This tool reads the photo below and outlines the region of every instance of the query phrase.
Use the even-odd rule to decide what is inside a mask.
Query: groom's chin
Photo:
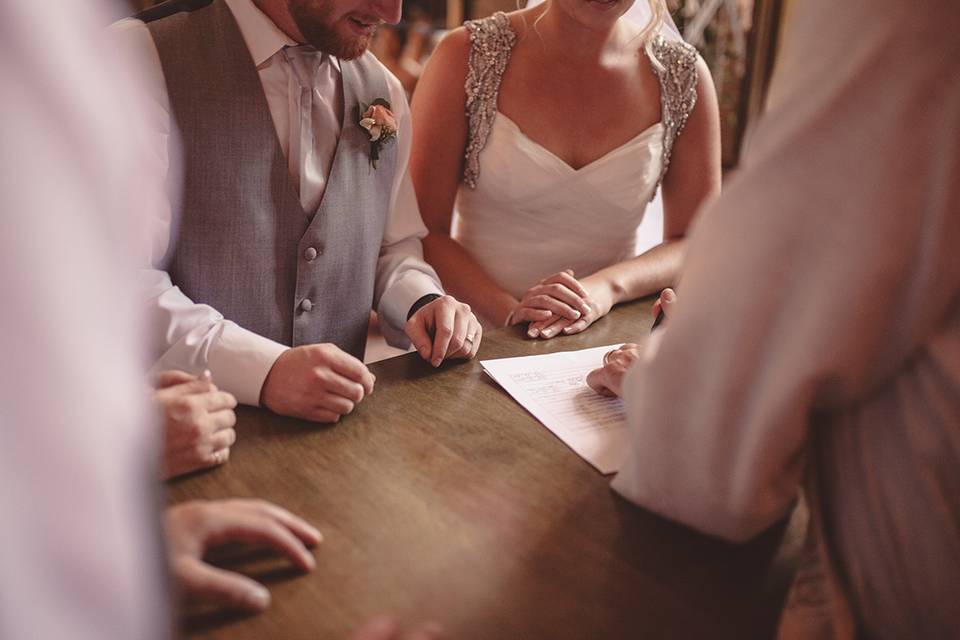
[[[371,37],[363,37],[361,38],[347,38],[327,39],[321,42],[315,43],[311,42],[317,49],[342,60],[352,60],[361,57],[367,49],[370,43]]]
[[[366,37],[362,39],[362,41],[341,47],[338,53],[334,53],[333,55],[343,60],[352,60],[361,57],[367,49],[370,43],[370,38]]]
[[[375,31],[369,35],[355,33],[348,27],[340,23],[324,24],[301,20],[299,26],[302,33],[307,43],[311,45],[319,51],[343,60],[352,60],[362,56],[371,43]]]

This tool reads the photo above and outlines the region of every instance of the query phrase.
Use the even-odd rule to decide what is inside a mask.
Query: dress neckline
[[[464,155],[462,183],[471,189],[476,189],[480,173],[480,156],[496,123],[501,78],[509,63],[517,37],[508,15],[500,11],[487,18],[464,22],[470,38],[470,48],[464,87],[466,95],[465,111],[468,117],[468,133]],[[698,55],[694,48],[681,40],[668,40],[658,32],[642,49],[660,82],[660,129],[662,133],[661,164],[657,185],[661,184],[667,171],[674,145],[697,101]],[[515,136],[526,150],[546,159],[569,175],[594,167],[630,146],[630,141],[576,170],[542,145],[532,140],[516,127],[520,134]],[[507,130],[516,123],[506,123]]]
[[[533,139],[521,129],[517,123],[499,109],[499,95],[497,95],[494,102],[495,119],[500,118],[506,119],[509,123],[523,139],[555,160],[572,173],[579,173],[601,162],[610,156],[630,146],[659,125],[663,124],[662,118],[645,129],[632,138],[606,152],[597,158],[578,168],[575,168],[547,147]],[[510,21],[510,16],[500,10],[497,14],[501,14],[505,20],[504,26],[516,39],[520,36],[514,29]],[[641,48],[648,62],[652,63],[645,48]]]
[[[584,172],[607,160],[611,157],[624,151],[641,141],[645,141],[652,133],[657,133],[663,126],[662,120],[655,122],[632,138],[606,152],[599,157],[577,168],[573,166],[546,147],[530,137],[522,130],[516,122],[497,108],[494,123],[494,127],[497,121],[502,120],[509,125],[520,138],[536,150],[549,157],[566,169],[569,173],[578,174]]]

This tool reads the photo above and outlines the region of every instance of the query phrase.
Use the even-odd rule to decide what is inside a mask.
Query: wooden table
[[[455,639],[478,639],[734,638],[769,637],[774,629],[805,526],[801,514],[746,546],[733,546],[700,535],[629,504],[610,490],[609,481],[564,445],[483,374],[478,361],[446,364],[436,371],[413,353],[372,365],[377,380],[375,392],[336,426],[315,425],[249,408],[239,409],[239,438],[227,466],[171,484],[171,500],[244,496],[272,500],[309,519],[326,537],[316,552],[318,570],[304,576],[277,561],[233,564],[267,583],[274,597],[270,610],[256,617],[210,611],[187,618],[187,635],[222,638],[341,638],[375,613],[390,612],[406,621],[439,620]],[[650,325],[649,300],[619,307],[581,335],[544,341],[525,340],[519,330],[495,330],[484,336],[480,359],[531,354],[642,340]]]

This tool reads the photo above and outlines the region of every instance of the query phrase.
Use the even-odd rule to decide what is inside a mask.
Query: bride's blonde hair
[[[651,10],[651,17],[639,35],[639,37],[645,46],[658,34],[662,25],[667,12],[664,0],[647,0]]]
[[[652,44],[655,36],[659,34],[662,25],[667,14],[667,9],[665,4],[665,0],[648,0],[651,11],[651,18],[642,30],[638,37],[643,44],[645,51],[655,67],[661,72],[665,69],[652,50]]]

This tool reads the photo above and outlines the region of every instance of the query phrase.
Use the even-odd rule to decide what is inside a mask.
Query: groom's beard
[[[351,32],[345,15],[336,20],[333,16],[334,4],[333,0],[290,0],[289,6],[291,14],[306,42],[318,50],[344,60],[356,59],[365,52],[371,41],[372,35],[360,35]]]

